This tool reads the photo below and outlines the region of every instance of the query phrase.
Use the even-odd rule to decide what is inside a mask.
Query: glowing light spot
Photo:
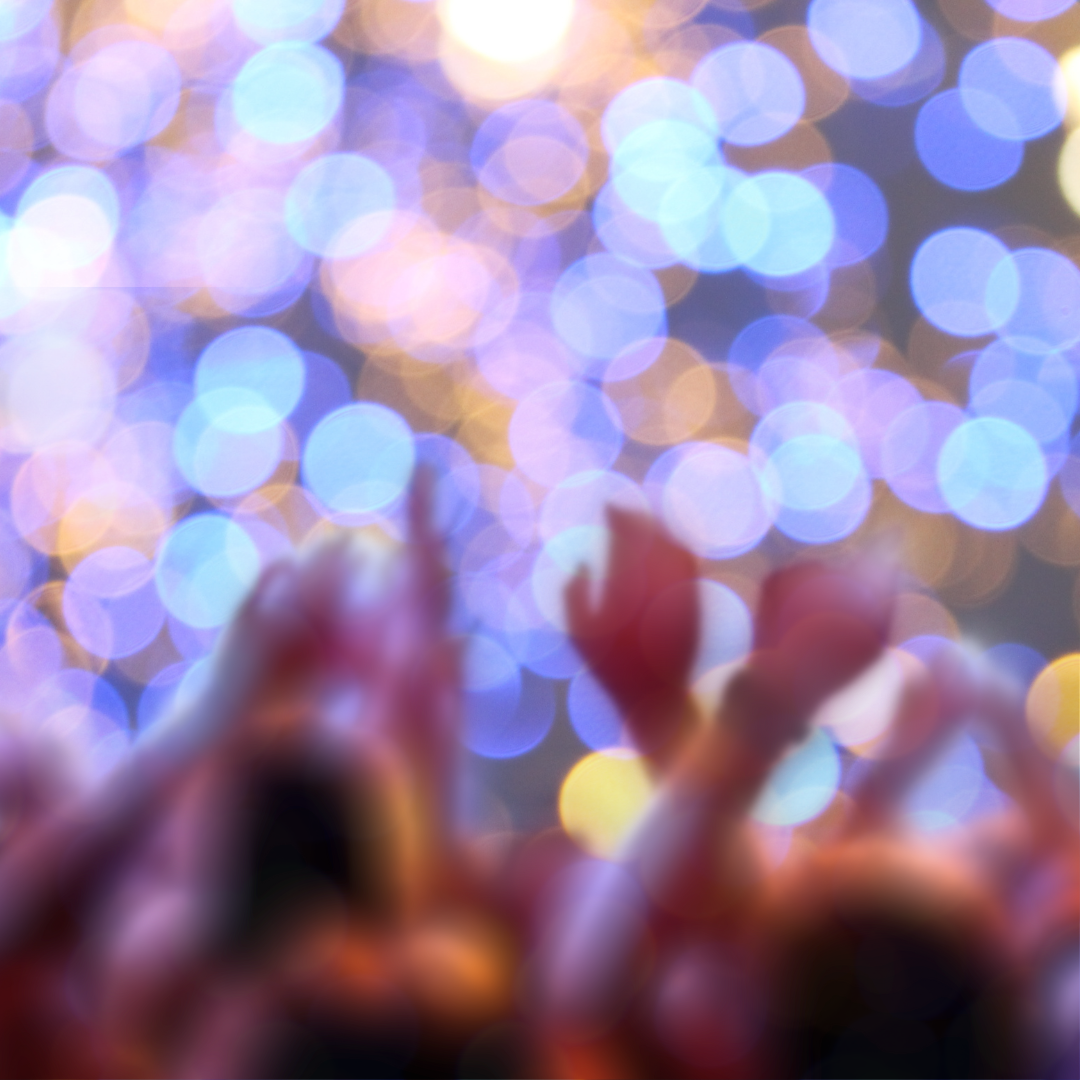
[[[969,375],[969,391],[973,409],[1013,420],[1029,430],[1041,442],[1047,443],[1060,435],[1072,420],[1080,403],[1080,378],[1065,353],[1022,352],[1006,341],[998,340],[985,349],[976,358]],[[1015,404],[1007,400],[1012,390],[1016,392]],[[976,408],[975,401],[986,403]]]
[[[0,413],[6,428],[2,436],[9,448],[25,451],[70,439],[94,439],[104,431],[112,416],[116,397],[115,376],[105,358],[89,344],[62,334],[44,331],[10,338],[0,349]]]
[[[564,342],[555,334],[550,324],[550,295],[538,292],[522,294],[514,298],[515,318],[507,325],[504,320],[502,332],[484,340],[475,350],[478,367],[489,384],[501,393],[518,401],[546,384],[566,380],[578,366]]]
[[[820,510],[832,505],[847,495],[861,473],[862,465],[857,452],[844,442],[829,435],[812,434],[797,437],[785,442],[770,456],[769,461],[779,480],[778,491],[779,500],[783,505],[799,510]]]
[[[574,676],[569,685],[567,695],[567,711],[572,725],[579,738],[593,750],[602,751],[614,748],[631,749],[631,743],[624,729],[618,708],[604,689],[591,673],[586,670]]]
[[[982,756],[977,744],[967,732],[962,732],[943,754],[938,758],[918,780],[905,799],[905,816],[917,828],[925,832],[937,832],[963,822],[977,805],[986,783]]]
[[[733,663],[744,658],[749,651],[752,637],[752,620],[747,606],[734,590],[722,583],[706,579],[698,582],[698,594],[701,607],[701,637],[691,676],[691,683],[718,666]]]
[[[920,100],[938,88],[945,74],[947,54],[940,36],[930,23],[920,19],[921,40],[917,52],[907,64],[886,76],[870,80],[852,79],[852,90],[862,99],[884,107],[896,108]]]
[[[1028,724],[1037,742],[1049,757],[1056,759],[1068,744],[1077,737],[1080,727],[1080,652],[1065,655],[1053,661],[1036,677],[1028,692],[1026,710]]]
[[[301,43],[283,43],[269,46],[257,53],[240,70],[232,87],[234,115],[240,126],[255,137],[269,143],[284,144],[299,142],[313,137],[329,124],[340,107],[344,85],[344,74],[340,61],[324,48]]]
[[[532,100],[511,103],[491,114],[478,129],[470,154],[472,166],[484,187],[503,200],[521,206],[539,205],[558,199],[571,189],[583,175],[588,158],[588,144],[582,126],[564,109],[551,102]]]
[[[1074,126],[1080,119],[1080,47],[1074,47],[1058,57],[1061,75],[1064,85],[1066,101],[1066,119],[1070,126]]]
[[[66,669],[59,672],[42,685],[27,708],[41,730],[59,739],[74,754],[77,765],[93,780],[99,780],[111,771],[124,755],[129,742],[127,709],[115,688],[105,680],[79,669]]]
[[[588,470],[569,477],[548,493],[543,503],[539,521],[540,534],[547,539],[573,526],[605,526],[608,507],[615,507],[647,513],[648,502],[643,492],[631,479],[617,472],[602,470]]]
[[[1013,349],[1032,354],[1046,354],[1066,349],[1080,341],[1080,269],[1063,255],[1043,248],[1026,248],[1013,253],[1008,267],[1018,280],[1019,294],[1017,301],[1000,331],[1002,337]]]
[[[721,139],[740,145],[758,145],[774,140],[790,129],[801,116],[805,105],[805,91],[798,70],[784,54],[768,45],[746,42],[723,46],[707,55],[696,67],[690,82],[706,98],[716,114]]]
[[[305,249],[321,256],[333,258],[352,257],[370,249],[385,235],[390,225],[395,204],[394,183],[384,169],[369,158],[356,154],[341,153],[322,156],[309,164],[299,174],[289,189],[285,203],[285,221],[290,234]]]
[[[1032,516],[1041,504],[1046,493],[1047,479],[1046,463],[1039,445],[1029,433],[1010,421],[994,418],[979,418],[962,423],[949,436],[942,447],[937,468],[938,484],[944,498],[957,516],[979,528],[997,530],[1013,528]]]
[[[229,292],[252,298],[266,294],[284,286],[303,267],[304,253],[289,234],[284,221],[284,201],[281,192],[267,188],[254,188],[229,193],[216,201],[199,222],[196,238],[196,251],[203,278],[208,286],[220,293]],[[243,303],[229,310],[244,311]]]
[[[29,185],[20,198],[15,221],[8,237],[8,270],[15,282],[24,289],[68,283],[54,275],[84,269],[109,252],[117,230],[120,212],[116,191],[106,176],[97,170],[81,166],[62,166],[42,174]]]
[[[555,696],[549,681],[520,670],[514,657],[492,637],[474,635],[469,638],[464,656],[463,681],[465,692],[465,726],[462,740],[470,750],[485,757],[503,759],[519,756],[531,750],[543,740],[553,722],[555,711]]]
[[[560,789],[559,804],[560,821],[565,831],[588,852],[603,858],[613,858],[647,806],[652,794],[652,786],[641,760],[628,752],[609,752],[593,753],[580,760],[568,773]]]
[[[265,326],[247,326],[226,332],[213,340],[201,353],[196,365],[194,384],[198,394],[206,394],[221,390],[244,391],[259,396],[264,413],[262,427],[269,427],[286,417],[299,402],[304,388],[305,371],[304,362],[299,350],[289,337],[278,331]],[[238,430],[255,431],[258,418],[252,414]]]
[[[52,6],[51,0],[6,0],[0,8],[0,41],[10,41],[28,33],[45,18]]]
[[[1020,298],[1020,277],[1007,249],[1000,241],[984,232],[969,228],[949,228],[933,234],[917,250],[911,266],[911,286],[913,297],[926,318],[946,332],[960,336],[978,336],[999,328],[1007,322],[1015,311]]]
[[[148,645],[155,637],[163,624],[165,612],[155,587],[153,563],[130,547],[105,547],[91,554],[76,567],[65,586],[62,605],[66,624],[73,637],[92,654],[110,659],[132,655]]]
[[[531,575],[531,595],[536,608],[550,625],[563,632],[567,629],[564,596],[567,585],[583,566],[588,568],[593,580],[600,580],[603,575],[609,548],[609,533],[605,527],[581,525],[566,529],[546,541],[535,559]]]
[[[1011,677],[1021,686],[1027,689],[1047,665],[1046,658],[1036,650],[1024,644],[1013,642],[1006,642],[987,649],[984,655],[986,661],[996,669]]]
[[[331,31],[340,19],[345,7],[345,0],[232,0],[233,13],[237,23],[247,36],[263,44],[289,40],[311,42],[319,40]]]
[[[752,818],[764,824],[774,826],[793,826],[813,819],[828,807],[837,791],[841,773],[839,758],[833,742],[822,729],[814,729],[808,738],[785,757],[772,773],[762,794],[752,810]]]
[[[815,724],[827,729],[836,743],[872,755],[873,745],[889,728],[900,701],[906,680],[920,664],[902,650],[890,649],[862,675],[827,701],[815,716]]]
[[[1058,166],[1058,181],[1067,203],[1076,214],[1080,217],[1080,126],[1067,137],[1063,145]]]
[[[720,168],[721,161],[714,135],[695,125],[679,120],[662,119],[650,122],[636,128],[621,141],[612,156],[612,183],[621,200],[636,213],[649,220],[660,223],[672,213],[672,204],[707,183],[709,175]]]
[[[575,12],[575,0],[439,0],[438,14],[446,31],[466,48],[491,60],[505,64],[514,64],[536,59],[556,48],[567,34]]]
[[[837,382],[825,400],[826,404],[840,413],[850,425],[858,441],[859,451],[869,474],[876,477],[883,477],[882,448],[885,435],[891,423],[906,409],[921,402],[920,394],[906,379],[893,373],[872,368],[854,371]]]
[[[692,443],[676,448],[661,457],[650,471],[648,483],[660,485],[660,499],[665,521],[678,538],[703,558],[732,558],[756,546],[771,526],[774,512],[772,504],[763,491],[758,471],[746,455],[733,448],[716,444]]]
[[[907,0],[812,0],[807,12],[807,23],[813,47],[827,64],[842,75],[860,79],[877,79],[895,72],[909,63],[918,51],[921,39],[921,23],[915,7]]]
[[[858,453],[856,437],[845,419],[833,409],[815,402],[796,400],[773,409],[759,422],[751,437],[751,444],[765,459],[761,472],[763,488],[777,507],[775,525],[788,535],[807,543],[826,543],[851,533],[861,522],[869,508],[871,487]]]
[[[734,268],[740,264],[740,256],[733,251],[724,231],[724,213],[732,193],[745,178],[745,173],[716,164],[689,170],[667,189],[659,210],[659,221],[663,239],[668,249],[689,266],[707,272],[723,272]],[[767,224],[762,214],[748,216],[743,226],[743,238],[756,228],[755,242],[763,240]]]
[[[633,264],[652,269],[670,266],[680,258],[671,248],[660,226],[631,210],[619,196],[613,184],[609,182],[597,193],[593,205],[592,216],[597,235],[609,252]]]
[[[75,119],[86,134],[104,147],[120,150],[135,146],[158,134],[170,123],[177,109],[182,81],[179,69],[171,54],[157,45],[140,41],[121,41],[102,48],[79,67],[73,91]]]
[[[835,223],[835,238],[826,261],[830,266],[845,266],[867,258],[880,248],[887,235],[889,218],[887,202],[877,185],[862,171],[841,163],[829,163],[813,166],[802,173],[803,177],[816,185],[828,199]]]
[[[881,443],[881,472],[895,494],[908,505],[927,513],[943,513],[951,508],[942,494],[937,483],[937,467],[942,447],[951,434],[965,419],[963,412],[954,405],[932,401],[917,403],[905,409],[890,422]]]
[[[561,276],[552,293],[551,306],[553,327],[562,339],[585,357],[610,359],[644,341],[663,334],[666,328],[665,305],[662,291],[651,273],[610,255],[589,255],[571,265]]]
[[[605,145],[612,153],[631,132],[654,121],[667,120],[679,121],[697,127],[715,139],[718,135],[718,125],[716,116],[705,96],[683,81],[666,78],[652,78],[635,82],[617,95],[606,108],[602,122],[601,129]]]
[[[262,396],[250,390],[229,387],[200,394],[178,418],[174,434],[174,454],[178,467],[194,489],[215,497],[234,496],[252,490],[268,479],[280,460],[282,449],[282,436],[273,410]]]
[[[1075,0],[986,0],[989,4],[1004,16],[1018,21],[1035,22],[1049,19],[1065,11],[1073,4]]]
[[[559,382],[544,386],[523,400],[516,408],[509,427],[510,449],[519,468],[532,479],[552,488],[576,473],[592,469],[605,469],[613,463],[624,441],[616,409],[602,392],[586,384]]]
[[[1041,444],[1049,443],[1066,432],[1070,420],[1053,396],[1036,383],[1021,379],[1003,379],[985,386],[971,398],[970,409],[979,416],[994,416],[1011,421],[1027,431]]]
[[[916,150],[923,164],[935,179],[949,187],[966,191],[986,190],[1004,183],[1016,174],[1023,160],[1023,144],[1015,139],[1001,139],[981,128],[973,121],[965,106],[961,91],[953,89],[939,93],[925,103],[918,114],[915,127]]]
[[[155,579],[160,597],[166,608],[181,621],[195,628],[206,629],[221,626],[230,619],[259,574],[260,562],[257,548],[245,530],[231,519],[217,513],[203,513],[186,518],[171,531],[160,546],[156,559]]]
[[[1066,101],[1064,80],[1058,64],[1052,55],[1036,43],[1018,38],[996,38],[975,47],[964,59],[959,74],[959,86],[962,102],[973,121],[986,132],[1001,139],[1026,140],[1037,138],[1056,128],[1064,117]]]
[[[828,202],[817,187],[807,180],[790,173],[774,171],[747,177],[732,192],[723,210],[723,228],[726,241],[737,258],[749,268],[767,276],[785,277],[801,273],[823,260],[832,246],[835,230],[834,219]]]
[[[366,402],[346,406],[329,414],[312,431],[303,451],[303,476],[305,484],[330,508],[348,514],[362,514],[381,509],[402,496],[411,476],[416,458],[412,432],[398,414],[383,406]]]

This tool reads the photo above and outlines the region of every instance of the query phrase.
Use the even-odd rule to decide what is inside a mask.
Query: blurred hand
[[[700,603],[696,587],[697,567],[694,556],[674,541],[657,521],[646,515],[610,508],[607,513],[612,536],[608,573],[598,602],[591,602],[589,572],[582,568],[567,586],[565,597],[571,637],[596,678],[617,704],[639,749],[656,763],[668,757],[691,724],[688,708],[688,682],[698,643],[700,623]]]
[[[351,571],[346,539],[342,538],[328,543],[312,552],[304,559],[277,562],[265,569],[228,629],[222,660],[224,669],[233,664],[252,669],[262,678],[292,675],[310,666],[331,663],[335,656],[342,600],[346,592]]]
[[[741,724],[754,728],[754,740],[778,745],[801,739],[814,712],[828,698],[874,662],[886,644],[895,598],[894,580],[884,567],[868,563],[845,569],[807,561],[775,571],[764,584],[755,621],[754,648],[745,673],[732,689],[743,696]]]

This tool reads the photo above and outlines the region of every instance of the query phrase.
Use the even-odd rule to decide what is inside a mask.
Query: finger
[[[652,540],[649,555],[650,580],[654,591],[660,591],[696,579],[698,568],[695,556],[675,540],[659,522],[654,522]]]
[[[568,582],[564,590],[564,600],[568,624],[571,634],[575,639],[590,636],[594,623],[594,614],[591,607],[590,598],[591,575],[587,565],[582,565]]]
[[[608,505],[607,516],[612,536],[608,573],[608,581],[616,581],[623,585],[632,581],[640,581],[639,575],[646,562],[647,554],[653,543],[653,521],[649,516]]]
[[[410,543],[422,545],[431,541],[433,534],[434,477],[429,467],[420,464],[415,471],[409,494],[408,513]]]
[[[260,575],[241,610],[240,617],[258,612],[263,613],[277,608],[285,603],[297,571],[295,563],[289,559],[280,559],[265,568]]]

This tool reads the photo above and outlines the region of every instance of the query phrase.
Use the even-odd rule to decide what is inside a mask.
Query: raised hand
[[[277,562],[265,570],[237,614],[227,633],[223,653],[229,661],[257,669],[262,677],[292,675],[312,665],[329,665],[335,661],[342,600],[347,590],[351,567],[345,539],[341,538],[322,545],[302,560]]]
[[[645,515],[610,507],[607,514],[612,536],[609,569],[597,604],[590,601],[590,579],[584,567],[568,584],[565,598],[571,636],[593,674],[616,702],[639,748],[657,768],[666,762],[694,727],[688,700],[688,683],[700,632],[700,604],[696,587],[697,568],[694,556],[674,541],[657,521]]]
[[[895,599],[894,577],[883,566],[867,563],[846,569],[807,561],[774,572],[764,583],[755,623],[754,648],[746,670],[730,690],[733,717],[757,743],[782,745],[801,738],[817,706],[874,662],[886,644]]]

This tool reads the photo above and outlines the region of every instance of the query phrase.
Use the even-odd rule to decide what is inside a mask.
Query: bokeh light
[[[440,0],[439,7],[441,18],[448,32],[466,47],[483,57],[506,64],[512,64],[531,60],[556,47],[566,33],[574,14],[574,0]]]
[[[829,735],[822,729],[817,729],[802,743],[790,751],[772,774],[767,785],[752,812],[754,819],[769,826],[792,826],[808,821],[818,816],[832,801],[838,789],[841,773],[839,756]]]
[[[787,132],[802,115],[805,103],[805,91],[797,69],[785,55],[767,44],[739,43],[716,49],[699,63],[692,76],[692,84],[710,104],[717,116],[718,134],[722,140],[739,145],[756,145],[772,141]]]
[[[921,40],[921,25],[915,6],[907,0],[812,0],[807,13],[807,22],[814,47],[825,62],[837,71],[849,77],[867,80],[888,76],[907,65],[917,53]]]
[[[981,129],[1001,139],[1024,140],[1038,138],[1059,125],[1065,113],[1065,91],[1064,80],[1055,58],[1038,44],[1019,38],[998,38],[975,47],[965,58],[958,75],[962,102],[969,115]]]
[[[952,510],[965,521],[984,529],[1010,529],[1025,521],[1037,510],[1045,495],[1047,479],[1045,462],[1038,443],[1025,429],[1007,420],[986,417],[962,422],[948,437],[941,449],[938,465],[938,481],[941,492]]]
[[[398,415],[386,407],[368,403],[344,406],[324,417],[312,431],[304,447],[303,472],[305,483],[329,508],[349,514],[362,514],[381,509],[402,496],[412,474],[415,458],[412,432]]]
[[[971,228],[951,228],[935,233],[921,245],[912,262],[911,285],[915,301],[929,320],[947,332],[959,336],[978,336],[1001,327],[1015,312],[1019,300],[1020,282],[1015,266],[1003,244],[989,234]]]
[[[344,76],[340,62],[330,52],[317,46],[289,42],[269,46],[252,57],[238,73],[232,89],[234,114],[239,125],[256,138],[271,144],[287,144],[299,142],[315,136],[331,121],[341,104]]]
[[[652,787],[641,759],[635,755],[625,752],[621,754],[609,753],[594,753],[581,759],[567,775],[561,787],[559,799],[559,816],[564,829],[589,853],[609,859],[614,856],[648,803]]]
[[[1054,703],[1070,695],[1076,604],[1020,633],[1022,595],[1077,597],[1080,533],[1080,55],[1068,0],[811,0],[661,0],[645,5],[572,0],[244,0],[176,3],[9,0],[0,6],[0,532],[0,713],[56,713],[72,741],[108,760],[204,678],[215,640],[263,565],[340,529],[376,561],[402,539],[409,483],[428,470],[462,644],[466,749],[490,774],[514,777],[595,854],[611,855],[649,789],[615,709],[568,640],[561,590],[584,562],[599,576],[608,554],[607,505],[653,514],[698,557],[704,633],[693,676],[708,701],[748,649],[758,587],[771,569],[809,553],[839,559],[866,548],[896,550],[905,582],[896,649],[783,766],[758,814],[766,829],[791,830],[834,806],[839,760],[875,754],[899,683],[918,652],[969,635],[1030,687],[1028,722],[1054,761],[1076,736]],[[966,742],[950,752],[911,812],[926,830],[969,819],[992,805],[995,789]]]
[[[980,191],[996,187],[1011,179],[1019,169],[1024,157],[1023,144],[1016,136],[1002,138],[992,133],[973,119],[962,91],[951,88],[929,99],[920,110],[915,129],[915,142],[919,157],[929,173],[944,186],[964,191]],[[993,105],[972,92],[967,98],[987,105],[983,112],[993,112]]]
[[[257,576],[260,566],[258,550],[247,532],[234,521],[218,513],[205,513],[190,516],[168,534],[159,549],[155,570],[157,588],[162,601],[169,612],[196,629],[208,629],[221,626],[232,616]]]

